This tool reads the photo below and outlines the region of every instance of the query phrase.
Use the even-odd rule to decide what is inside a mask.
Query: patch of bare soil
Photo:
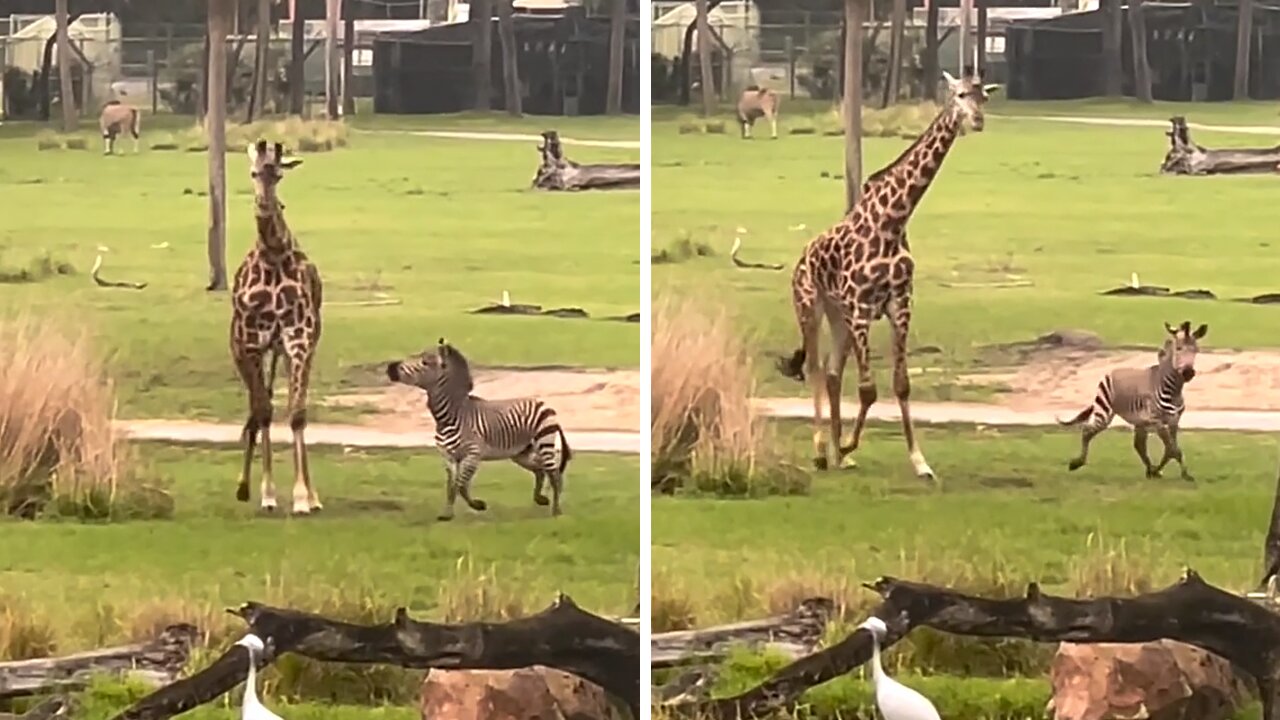
[[[999,385],[1009,391],[999,395],[1000,403],[1018,410],[1041,410],[1053,408],[1081,409],[1092,401],[1100,381],[1109,370],[1120,367],[1146,367],[1156,363],[1156,349],[1105,350],[1064,345],[1057,347],[1045,347],[1025,354],[1021,365],[1003,372],[967,375],[962,380],[977,385]],[[1197,376],[1183,389],[1188,408],[1196,410],[1280,410],[1280,351],[1248,350],[1244,351],[1202,351],[1196,359]]]
[[[584,370],[566,368],[562,369],[474,369],[475,395],[491,400],[540,397],[555,409],[566,432],[600,430],[638,433],[642,427],[639,409],[640,375],[638,370]],[[425,392],[399,384],[360,390],[327,398],[324,403],[335,406],[375,407],[377,412],[364,415],[359,424],[384,432],[434,432],[434,424],[426,406]]]

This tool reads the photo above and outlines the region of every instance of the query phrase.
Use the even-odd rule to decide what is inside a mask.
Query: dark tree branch
[[[562,594],[549,608],[533,616],[500,623],[441,624],[411,620],[402,607],[390,623],[360,626],[307,613],[251,602],[228,612],[242,618],[269,648],[263,666],[287,651],[321,661],[390,664],[406,668],[511,669],[540,665],[571,673],[595,684],[627,703],[636,718],[639,714],[640,652],[638,632],[583,610]],[[246,680],[248,650],[234,645],[208,668],[154,692],[117,716],[114,720],[163,720],[213,700]]]
[[[1252,173],[1272,173],[1280,169],[1280,145],[1269,148],[1248,148],[1208,149],[1191,141],[1185,116],[1170,117],[1171,129],[1165,133],[1170,139],[1170,147],[1160,167],[1161,174],[1200,175]]]
[[[1275,703],[1270,702],[1280,661],[1280,616],[1262,606],[1207,583],[1189,568],[1175,585],[1131,598],[1104,597],[1080,600],[1044,595],[1037,584],[1031,583],[1024,598],[994,599],[969,595],[947,588],[884,577],[867,587],[879,593],[884,601],[874,614],[890,626],[884,648],[893,644],[920,625],[958,635],[1024,638],[1040,642],[1135,643],[1169,639],[1193,645],[1227,659],[1257,681],[1268,709],[1263,718],[1276,720]],[[793,705],[805,690],[851,671],[871,659],[871,635],[861,628],[836,645],[792,663],[756,687],[730,698],[670,705],[679,715],[723,719],[759,717]]]
[[[640,187],[640,165],[633,163],[599,164],[581,165],[565,157],[557,131],[543,131],[543,143],[537,147],[542,157],[531,186],[536,189],[555,190],[614,189]]]

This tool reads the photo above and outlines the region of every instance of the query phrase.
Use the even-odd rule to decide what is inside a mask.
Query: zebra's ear
[[[1192,335],[1197,340],[1201,339],[1207,334],[1208,328],[1207,324],[1202,324],[1196,329]]]

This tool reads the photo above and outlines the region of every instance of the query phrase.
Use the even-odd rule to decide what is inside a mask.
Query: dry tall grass
[[[686,298],[660,297],[653,308],[651,429],[653,448],[653,484],[667,492],[692,480],[697,489],[724,495],[800,494],[808,491],[808,475],[781,463],[768,427],[749,402],[755,388],[751,359],[725,308],[711,308]]]
[[[24,517],[35,517],[53,501],[70,504],[94,514],[107,514],[116,497],[125,457],[123,443],[112,426],[115,410],[114,389],[85,331],[66,331],[61,325],[27,317],[0,321],[0,347],[6,350],[0,357],[0,510]]]

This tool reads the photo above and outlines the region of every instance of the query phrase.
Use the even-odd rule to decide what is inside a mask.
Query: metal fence
[[[203,25],[130,26],[130,35],[122,38],[118,22],[113,26],[82,23],[86,16],[73,24],[70,34],[75,61],[72,66],[73,92],[81,116],[94,116],[108,100],[121,100],[154,112],[196,115],[199,106],[206,41]],[[27,117],[34,113],[46,44],[51,52],[50,96],[60,97],[56,46],[46,28],[30,22],[10,22],[0,38],[0,65],[4,70],[2,91],[4,116]],[[228,109],[232,114],[247,103],[252,84],[257,42],[252,34],[233,34],[226,40]],[[288,108],[291,55],[291,26],[286,22],[276,28],[268,47],[266,112],[285,112]],[[304,33],[304,95],[308,111],[321,105],[325,87],[324,21],[307,21]],[[372,32],[356,32],[350,81],[354,98],[372,97]]]

